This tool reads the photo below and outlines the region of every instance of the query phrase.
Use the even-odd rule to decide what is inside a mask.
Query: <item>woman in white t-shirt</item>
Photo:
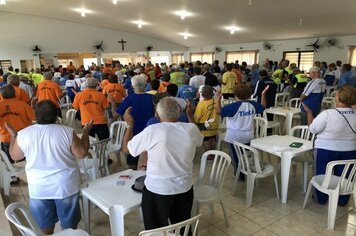
[[[356,109],[351,107],[356,106],[356,88],[347,85],[340,88],[335,96],[336,108],[326,110],[322,112],[314,119],[311,109],[304,104],[303,104],[308,116],[308,122],[310,131],[318,136],[315,141],[314,160],[315,162],[314,175],[325,174],[327,164],[332,161],[339,160],[347,160],[356,158]],[[317,201],[321,204],[326,204],[328,197],[326,194],[316,191]],[[339,197],[339,205],[345,206],[348,203],[349,195]],[[336,169],[334,174],[340,176],[343,170],[343,166]]]

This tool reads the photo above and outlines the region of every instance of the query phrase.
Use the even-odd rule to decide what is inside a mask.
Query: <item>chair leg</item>
[[[304,201],[303,206],[303,210],[305,207],[309,196],[312,186],[311,181],[308,186],[308,187]]]
[[[302,162],[302,192],[305,193],[307,188],[307,184],[308,172],[308,162]]]
[[[246,206],[250,207],[252,204],[252,198],[253,194],[254,186],[255,179],[254,176],[250,175],[247,175],[247,182],[246,186],[247,184],[246,197]]]
[[[334,191],[329,194],[328,217],[327,228],[331,230],[333,230],[334,229],[336,213],[337,212],[338,200],[339,197],[338,190],[336,191]]]
[[[353,192],[353,194],[354,204],[356,208],[356,188],[354,186]]]
[[[276,173],[274,173],[274,177],[275,187],[278,201],[280,199],[279,196],[279,194],[278,181]]]
[[[229,227],[227,217],[226,211],[222,197],[220,199],[220,203],[222,208],[225,220],[226,226],[227,227]]]
[[[209,214],[213,214],[214,212],[214,205],[215,204],[211,203],[208,205],[209,209]]]
[[[3,175],[3,179],[4,193],[5,196],[9,196],[10,194],[10,187],[11,177],[10,173],[9,173],[5,171]]]
[[[239,164],[236,172],[234,181],[233,186],[232,194],[235,196],[236,194],[236,190],[239,177],[241,172],[241,168]]]
[[[121,152],[117,153],[115,153],[117,161],[119,166],[122,166],[121,156]]]

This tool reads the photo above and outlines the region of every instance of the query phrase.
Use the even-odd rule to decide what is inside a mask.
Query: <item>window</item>
[[[291,52],[284,52],[284,59],[291,61],[289,62],[292,63],[296,63],[299,69],[306,72],[313,66],[314,58],[314,51],[295,51]]]
[[[152,64],[158,63],[159,64],[163,62],[168,64],[168,56],[151,56],[150,60]]]
[[[356,66],[356,46],[354,46],[350,48],[350,63],[352,66]]]
[[[254,65],[252,64],[258,63],[259,52],[257,51],[232,51],[226,53],[226,59],[227,63],[233,63],[237,60],[238,60],[240,65],[244,60],[248,65]]]
[[[11,60],[0,60],[0,69],[1,69],[5,72],[7,72],[9,67],[12,66]]]
[[[212,52],[210,53],[191,53],[190,58],[191,60],[189,61],[194,62],[199,61],[203,63],[206,62],[211,64],[213,62],[214,58],[214,54]]]
[[[173,64],[177,64],[184,63],[184,54],[173,54],[171,55],[172,63]]]

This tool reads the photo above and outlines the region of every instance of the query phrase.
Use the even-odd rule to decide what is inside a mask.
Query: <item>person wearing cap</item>
[[[66,95],[66,91],[62,93],[62,91],[59,85],[52,80],[53,77],[51,72],[45,72],[44,75],[44,81],[40,82],[37,87],[36,96],[37,101],[39,102],[43,100],[50,100],[57,106],[58,112],[58,116],[62,119],[62,115],[60,107],[59,101],[62,97]]]
[[[109,103],[105,95],[97,90],[98,85],[98,81],[93,77],[89,77],[86,82],[87,87],[84,91],[77,93],[72,104],[73,108],[77,110],[80,109],[82,127],[93,119],[93,125],[89,133],[89,135],[93,137],[98,136],[99,140],[101,140],[109,138],[109,131],[107,123],[107,120],[105,116],[105,109],[108,109]]]
[[[214,99],[214,92],[212,86],[205,85],[202,89],[202,93],[203,100],[198,103],[196,109],[194,113],[194,119],[202,133],[204,137],[204,141],[203,143],[205,151],[211,150],[215,148],[216,136],[218,132],[219,118],[216,112],[216,105]]]

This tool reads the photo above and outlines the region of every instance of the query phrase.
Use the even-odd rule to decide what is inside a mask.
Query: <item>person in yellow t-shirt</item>
[[[194,115],[194,119],[202,133],[204,137],[203,145],[205,151],[211,150],[215,148],[216,140],[216,136],[218,132],[219,118],[218,114],[216,112],[216,107],[214,99],[214,92],[213,87],[205,85],[202,89],[202,97],[205,99],[198,103]]]
[[[232,64],[227,64],[226,66],[226,70],[227,70],[223,75],[221,83],[222,84],[222,88],[221,91],[224,98],[224,99],[228,99],[230,97],[234,98],[234,88],[238,81],[236,73],[232,72]]]

